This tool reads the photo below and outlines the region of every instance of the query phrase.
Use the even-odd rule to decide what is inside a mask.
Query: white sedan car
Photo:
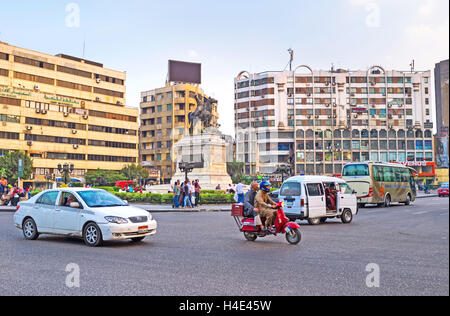
[[[129,239],[135,242],[141,242],[145,237],[156,234],[157,224],[149,212],[132,206],[110,193],[103,190],[78,188],[64,188],[44,191],[25,202],[20,202],[14,217],[14,222],[17,228],[21,229],[26,239],[31,240],[37,239],[40,234],[46,234],[81,237],[87,245],[93,247],[100,246],[103,241],[113,241]]]

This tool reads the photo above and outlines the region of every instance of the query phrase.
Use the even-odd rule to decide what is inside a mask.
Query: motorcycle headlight
[[[124,218],[120,217],[112,216],[108,216],[104,218],[110,223],[119,224],[127,224],[128,222],[128,220]]]

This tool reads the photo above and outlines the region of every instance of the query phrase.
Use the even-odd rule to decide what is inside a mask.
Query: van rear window
[[[300,183],[290,182],[286,182],[288,183],[284,183],[280,192],[280,196],[300,196],[301,194],[301,187]]]
[[[348,165],[344,167],[343,177],[355,177],[359,176],[361,177],[368,176],[370,175],[369,170],[369,166],[366,164],[356,164],[352,165]]]

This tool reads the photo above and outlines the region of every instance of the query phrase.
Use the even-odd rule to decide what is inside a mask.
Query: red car
[[[438,193],[439,197],[443,197],[447,196],[448,198],[449,194],[449,185],[450,184],[446,183],[444,184],[438,189]]]

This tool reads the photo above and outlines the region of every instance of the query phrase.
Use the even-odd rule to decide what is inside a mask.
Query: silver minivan
[[[344,224],[351,223],[354,215],[358,214],[358,208],[356,192],[350,188],[348,184],[343,180],[338,178],[321,176],[297,176],[288,179],[283,184],[280,190],[279,197],[279,201],[284,203],[284,213],[292,220],[308,220],[309,224],[316,225],[323,223],[329,218],[340,218]],[[335,189],[333,203],[330,199],[329,188],[334,186]]]

